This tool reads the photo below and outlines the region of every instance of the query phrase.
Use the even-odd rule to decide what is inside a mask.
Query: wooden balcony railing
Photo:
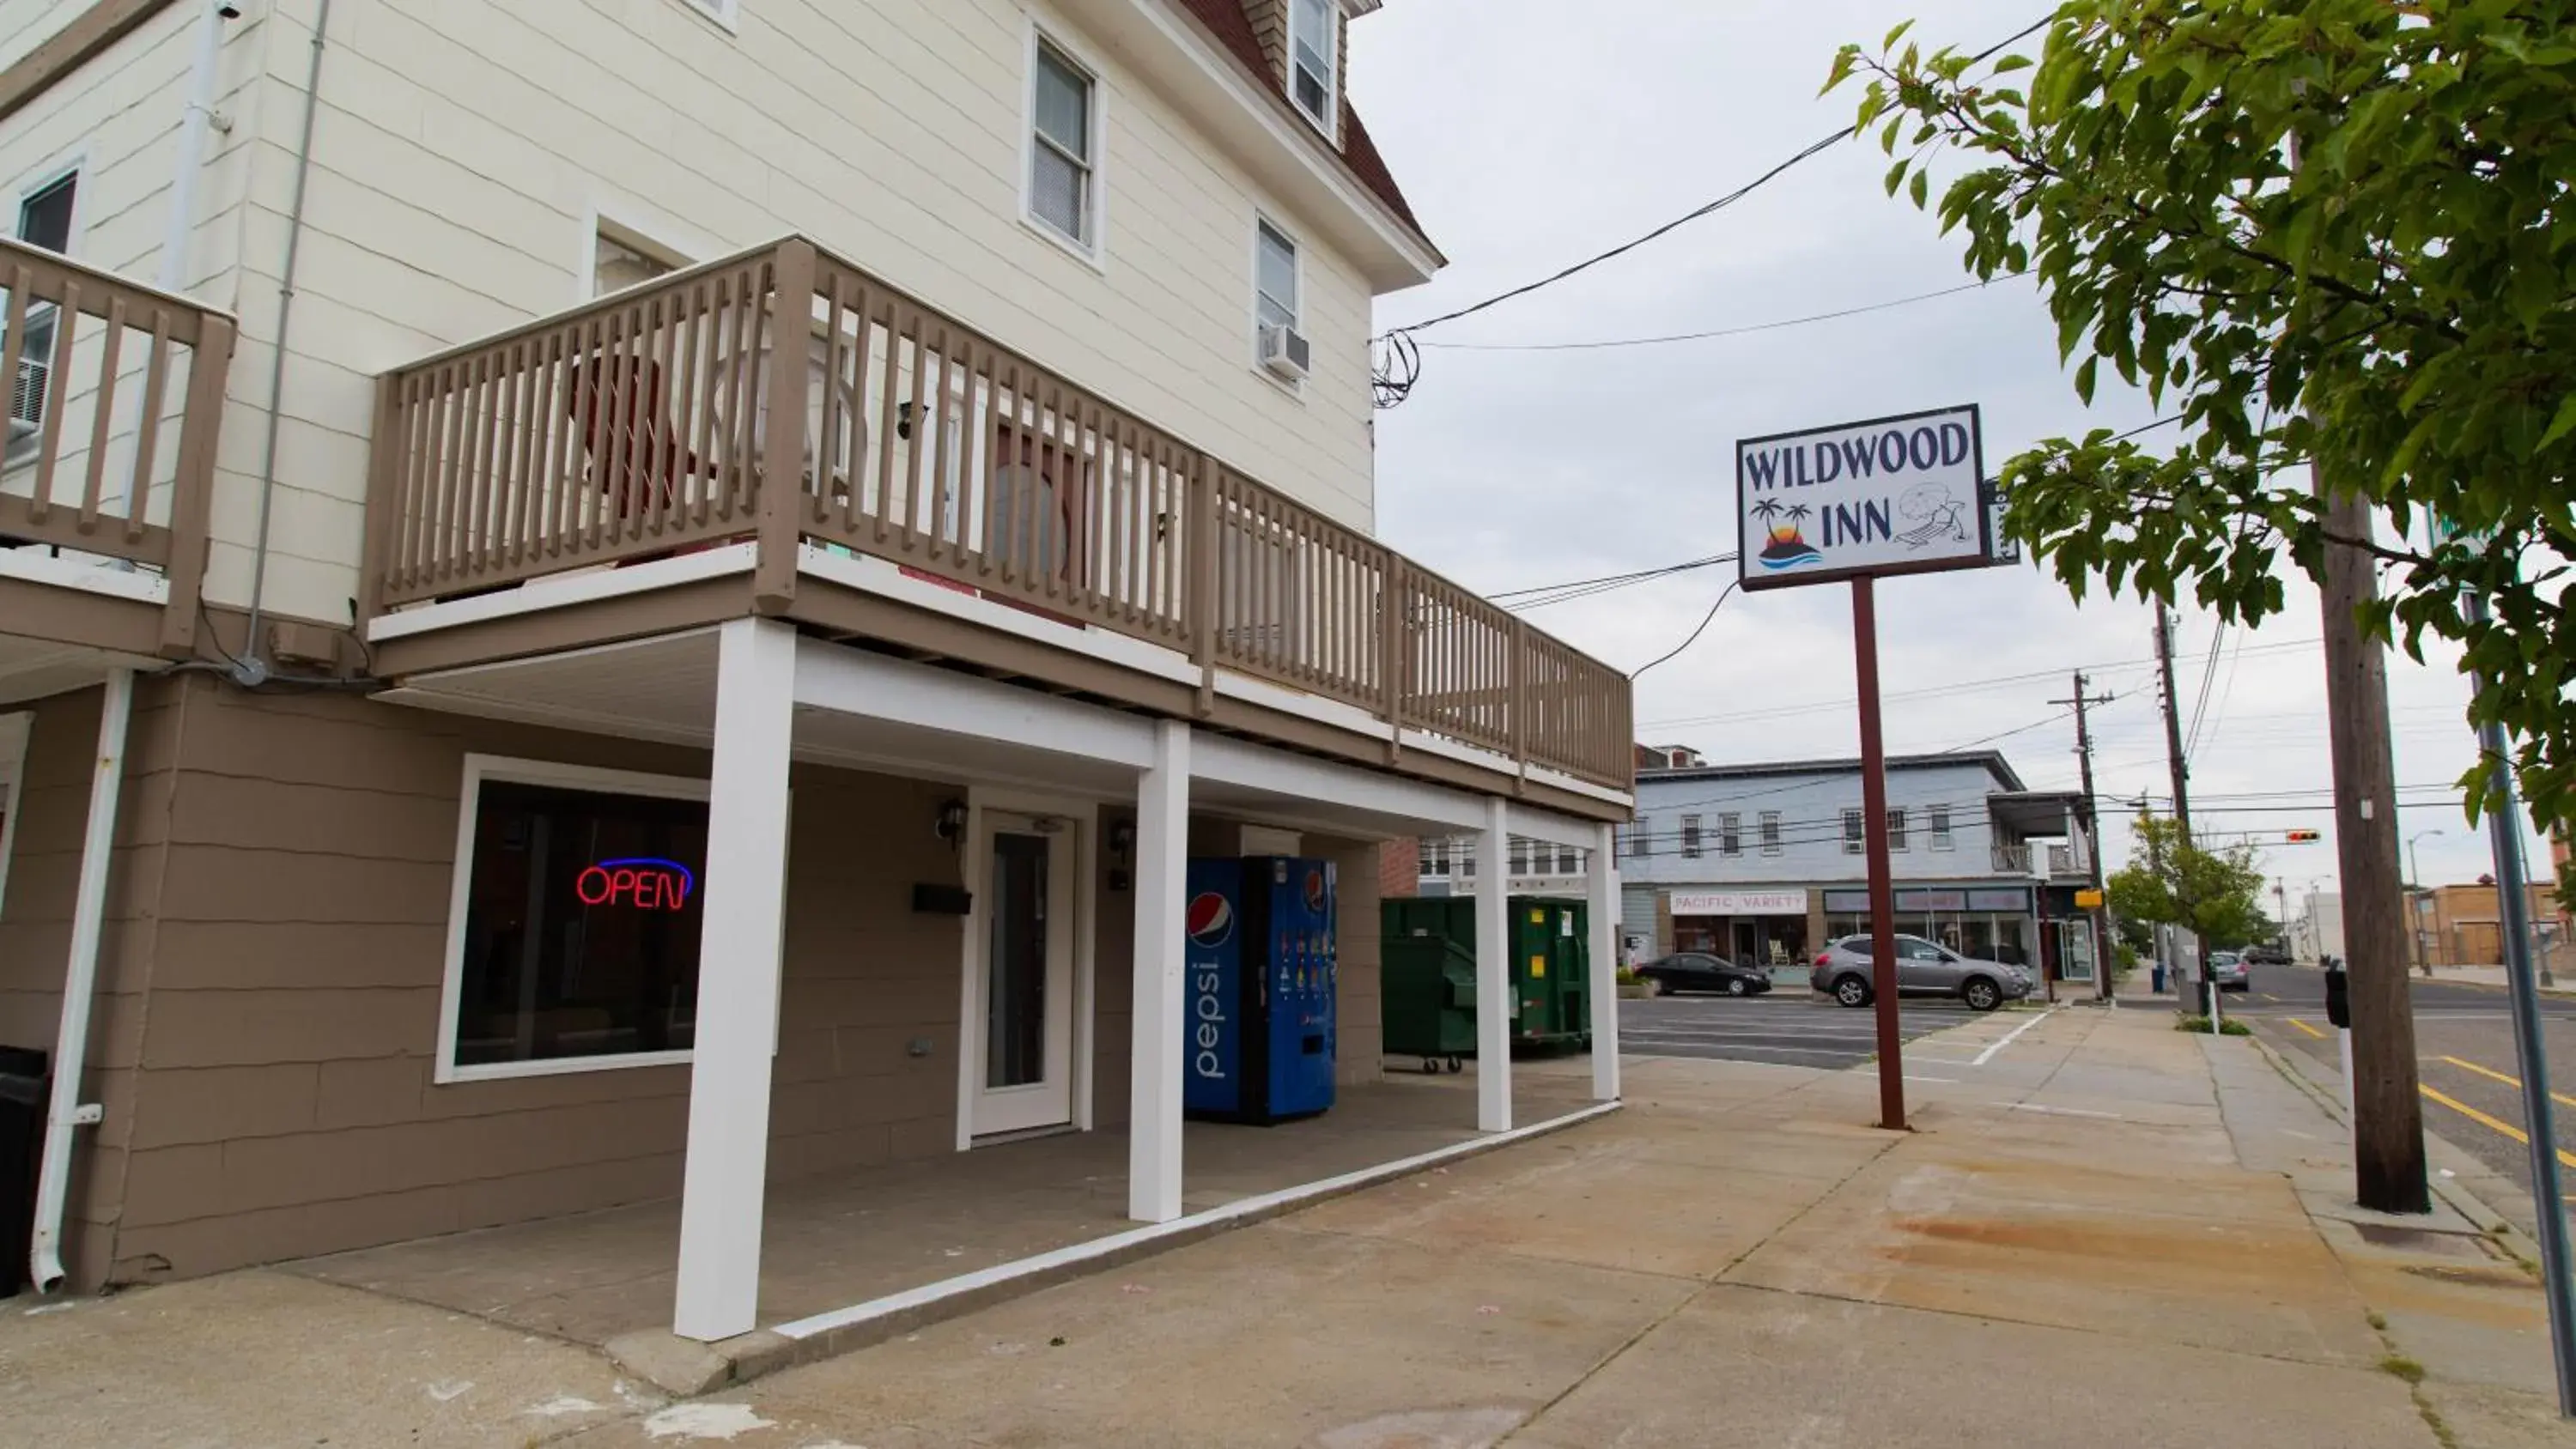
[[[1385,720],[1623,790],[1633,782],[1627,678],[1168,432],[801,239],[791,239],[670,276],[409,366],[380,378],[364,605],[370,612],[517,583],[538,576],[759,538],[756,593],[791,591],[801,548],[814,545],[887,560],[928,580],[1181,651],[1210,673],[1220,667],[1359,708]]]
[[[0,546],[49,546],[126,561],[159,571],[168,583],[161,642],[164,653],[183,656],[193,648],[217,439],[235,328],[229,315],[16,242],[0,238],[0,381],[6,382],[6,433],[0,440]]]

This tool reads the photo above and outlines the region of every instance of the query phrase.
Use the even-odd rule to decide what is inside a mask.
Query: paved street
[[[1875,1010],[1844,1008],[1798,983],[1780,985],[1767,995],[1740,998],[1696,995],[1621,1001],[1621,1046],[1626,1054],[1763,1062],[1820,1069],[1846,1068],[1870,1059],[1875,1050]],[[1955,1000],[1906,999],[1901,1007],[1901,1029],[1906,1040],[1964,1024],[1979,1017]],[[1994,1013],[1996,1019],[2009,1022],[2017,1012]]]
[[[2529,1192],[2530,1178],[2526,1144],[2516,1136],[2526,1130],[2507,998],[2502,989],[2416,980],[2413,985],[2417,1046],[2427,1128],[2487,1163]],[[2338,1046],[2324,1012],[2323,972],[2304,967],[2256,967],[2248,994],[2230,996],[2226,1004],[2276,1048],[2301,1051],[2332,1066],[2338,1064]],[[2543,997],[2544,1033],[2554,1094],[2558,1097],[2555,1138],[2563,1165],[2576,1170],[2576,998]]]

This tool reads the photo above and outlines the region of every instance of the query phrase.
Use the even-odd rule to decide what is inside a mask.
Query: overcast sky
[[[1481,351],[1429,346],[1412,400],[1378,416],[1378,520],[1389,542],[1484,593],[1665,565],[1735,548],[1731,461],[1736,438],[1967,402],[1982,404],[1989,466],[2037,439],[2152,420],[2146,400],[2104,393],[2088,413],[2056,360],[2053,327],[2031,284],[2005,280],[1989,288],[1859,317],[1717,340],[1605,351]],[[1876,39],[1910,14],[1938,15],[1918,36],[1983,49],[2041,16],[2039,0],[1816,0],[1793,5],[1645,0],[1393,0],[1353,32],[1353,95],[1449,267],[1433,285],[1380,300],[1380,326],[1415,322],[1547,274],[1732,190],[1850,119],[1857,91],[1816,94],[1840,42]],[[1886,161],[1873,144],[1837,147],[1732,207],[1581,277],[1425,334],[1425,344],[1564,343],[1746,326],[1930,292],[1969,279],[1933,219],[1882,193]],[[2034,788],[2075,787],[2074,727],[2058,706],[2078,665],[2118,699],[2096,712],[2097,770],[2115,866],[2128,840],[2112,801],[2171,794],[2152,678],[2152,610],[2130,597],[2076,605],[2054,579],[2028,567],[1892,580],[1880,586],[1882,686],[1890,695],[2002,679],[1989,687],[1891,699],[1889,748],[1931,752],[2018,730],[1993,742]],[[2312,881],[2333,890],[2334,858],[2317,595],[2293,574],[2289,611],[2252,632],[2230,631],[2200,699],[2216,620],[2186,607],[2178,634],[2183,702],[2202,716],[2190,783],[2202,834],[2268,838],[2261,865],[2297,898]],[[1638,681],[1640,734],[1731,762],[1857,753],[1847,589],[1820,587],[1731,599],[1692,649]],[[1729,565],[1533,612],[1533,621],[1620,667],[1634,669],[1685,639],[1733,572]],[[2447,653],[2423,667],[2397,657],[2391,684],[2397,780],[2409,798],[2449,800],[2475,749],[2461,712],[2468,692]],[[2452,803],[2404,810],[2429,882],[2469,881],[2490,868],[2487,844]],[[2327,832],[2318,845],[2278,844],[2292,826]]]

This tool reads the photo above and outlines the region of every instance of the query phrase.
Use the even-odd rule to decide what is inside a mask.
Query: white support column
[[[722,626],[704,880],[698,999],[673,1332],[707,1342],[733,1337],[756,1328],[774,1039],[780,986],[796,642],[791,625],[746,617]]]
[[[1153,761],[1140,777],[1135,846],[1129,1217],[1147,1223],[1169,1222],[1183,1215],[1184,948],[1192,733],[1188,723],[1166,720],[1157,724]]]
[[[1509,1131],[1512,1126],[1511,1068],[1512,989],[1509,965],[1509,838],[1506,801],[1498,796],[1487,800],[1486,817],[1476,850],[1486,868],[1476,894],[1478,1130],[1490,1133]]]
[[[1620,1006],[1616,983],[1621,933],[1620,905],[1614,828],[1603,824],[1596,829],[1589,870],[1589,981],[1587,996],[1591,1011],[1593,1093],[1596,1101],[1617,1101],[1621,1095],[1619,1046]]]

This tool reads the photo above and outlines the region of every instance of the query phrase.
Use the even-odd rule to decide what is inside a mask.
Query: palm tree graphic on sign
[[[1814,511],[1804,503],[1785,507],[1773,500],[1763,499],[1751,505],[1750,511],[1766,525],[1767,539],[1758,556],[1765,569],[1779,570],[1822,562],[1822,555],[1803,538],[1801,522]],[[1789,521],[1785,527],[1776,521],[1785,515]]]

